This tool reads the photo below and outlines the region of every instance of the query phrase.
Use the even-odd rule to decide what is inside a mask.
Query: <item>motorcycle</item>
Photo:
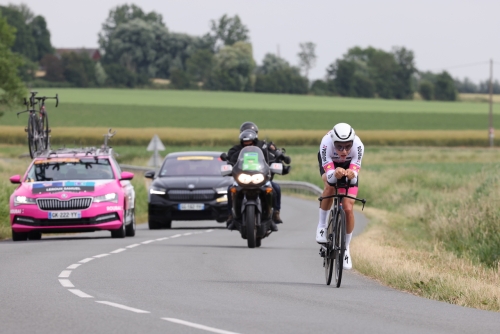
[[[233,166],[229,164],[221,166],[221,175],[226,176],[232,175],[236,184],[231,190],[229,196],[233,196],[233,206],[232,210],[235,226],[240,232],[242,238],[247,240],[247,244],[249,248],[261,247],[261,240],[271,234],[271,225],[273,209],[273,189],[271,184],[272,174],[283,174],[283,164],[278,162],[267,164],[262,151],[258,146],[247,146],[242,149],[239,155],[237,162]],[[221,160],[229,161],[225,152],[221,156]]]

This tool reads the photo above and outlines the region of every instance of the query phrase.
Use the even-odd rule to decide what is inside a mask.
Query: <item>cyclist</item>
[[[346,177],[352,183],[347,194],[356,197],[358,190],[358,176],[364,151],[364,147],[359,137],[355,135],[354,129],[349,124],[343,123],[337,123],[322,139],[318,154],[318,158],[320,173],[324,184],[324,188],[322,196],[330,196],[335,194],[335,188],[332,186],[339,182],[339,186],[345,185],[344,181],[339,179]],[[352,269],[352,260],[350,256],[349,246],[354,228],[355,222],[353,210],[354,199],[344,198],[342,203],[346,216],[346,250],[343,263],[344,269]],[[319,212],[319,221],[315,240],[319,243],[327,243],[327,221],[328,214],[333,202],[333,198],[321,200]],[[339,189],[338,194],[345,194],[345,189]]]
[[[243,147],[252,145],[261,148],[267,161],[268,151],[272,153],[277,149],[272,143],[268,144],[263,141],[258,140],[258,128],[253,122],[244,122],[240,127],[240,144],[232,147],[228,152],[228,159],[232,164],[236,163],[240,152]],[[273,213],[271,225],[272,231],[278,231],[276,224],[280,224],[283,223],[280,217],[281,197],[281,188],[276,182],[270,181],[273,188]],[[232,229],[234,225],[233,223],[232,208],[232,197],[228,195],[228,207],[229,213],[227,221],[227,228]],[[229,194],[231,186],[228,186],[228,193]]]

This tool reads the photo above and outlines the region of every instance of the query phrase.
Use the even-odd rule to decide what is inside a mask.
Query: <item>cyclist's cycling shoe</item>
[[[350,255],[349,248],[347,248],[344,255],[343,265],[343,269],[347,269],[348,270],[352,269],[352,259]]]
[[[276,224],[272,219],[271,222],[271,226],[270,224],[271,231],[276,232],[278,231],[278,228]]]
[[[317,230],[316,237],[316,241],[321,244],[326,243],[327,243],[327,229],[323,227],[318,227]]]

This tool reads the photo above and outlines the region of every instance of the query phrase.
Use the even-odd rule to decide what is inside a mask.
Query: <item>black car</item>
[[[228,216],[227,187],[234,182],[231,177],[221,177],[221,166],[227,164],[220,159],[221,152],[176,152],[167,155],[156,175],[153,171],[146,172],[144,177],[153,179],[149,190],[148,201],[149,229],[171,228],[171,220],[215,220],[219,222],[225,222]]]

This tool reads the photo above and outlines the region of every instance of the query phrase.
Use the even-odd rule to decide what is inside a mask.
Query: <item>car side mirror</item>
[[[281,175],[283,172],[283,164],[281,163],[272,163],[270,167],[271,173],[276,174],[277,174]]]
[[[144,173],[144,177],[150,179],[154,179],[155,173],[155,171],[148,171]]]
[[[220,159],[223,161],[228,161],[228,157],[226,153],[222,153],[220,156]]]
[[[13,184],[19,184],[21,183],[21,179],[20,175],[15,175],[11,177],[10,178],[10,182]]]
[[[130,172],[122,172],[120,178],[120,180],[132,180],[134,176],[134,174]]]
[[[233,166],[229,165],[222,165],[221,168],[221,175],[223,176],[227,176],[232,174]]]

